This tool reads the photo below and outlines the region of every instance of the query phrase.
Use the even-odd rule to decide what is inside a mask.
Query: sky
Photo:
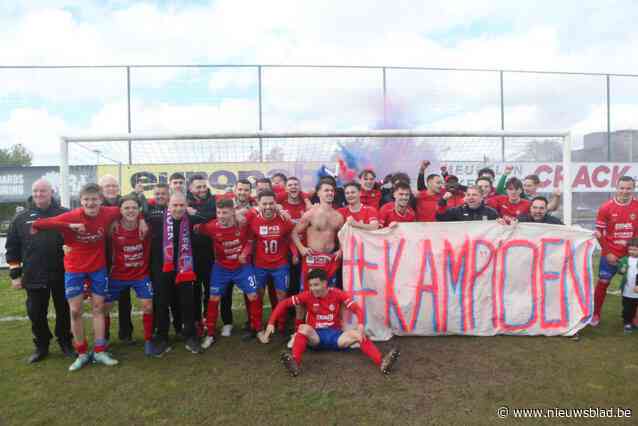
[[[288,65],[303,64],[322,65],[456,68],[638,74],[638,56],[631,54],[638,43],[638,4],[632,1],[433,1],[245,1],[241,0],[140,2],[113,0],[36,0],[0,3],[0,62],[1,66],[167,64]],[[0,69],[0,147],[22,142],[35,154],[35,164],[58,164],[59,134],[122,133],[127,131],[126,71],[122,68],[94,69]],[[131,115],[133,132],[249,131],[259,129],[257,68],[135,68],[131,69]],[[320,129],[324,130],[380,128],[383,118],[383,76],[380,69],[306,68],[262,68],[262,125],[265,130]],[[391,126],[441,130],[497,130],[501,128],[499,74],[495,72],[398,70],[386,71],[386,100],[392,109]],[[606,82],[604,76],[503,73],[506,130],[565,129],[581,134],[607,129]],[[611,130],[638,128],[638,77],[611,76]],[[176,148],[156,149],[153,144],[139,144],[133,161],[200,160],[197,149],[189,155]],[[96,147],[105,155],[124,162],[125,146]],[[244,160],[253,147],[223,154],[210,160]],[[94,162],[97,154],[77,147],[73,154],[76,161]]]

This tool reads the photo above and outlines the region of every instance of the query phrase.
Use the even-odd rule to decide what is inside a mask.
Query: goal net
[[[120,181],[122,194],[132,190],[136,183],[142,183],[149,196],[156,182],[166,182],[172,172],[181,172],[187,176],[197,173],[206,174],[213,192],[228,191],[238,179],[268,176],[280,171],[289,176],[297,176],[305,188],[311,187],[322,174],[333,174],[344,183],[352,179],[363,169],[372,168],[380,181],[390,173],[403,172],[410,176],[415,190],[419,166],[423,160],[431,161],[426,174],[439,172],[442,165],[451,174],[458,176],[463,184],[473,184],[480,169],[486,166],[494,169],[498,179],[508,164],[515,166],[511,175],[521,178],[535,173],[541,178],[540,193],[548,196],[557,188],[563,188],[561,215],[566,224],[572,224],[572,192],[565,189],[565,182],[571,182],[571,141],[569,132],[555,131],[511,132],[504,131],[484,132],[431,132],[419,130],[370,130],[366,131],[303,131],[279,132],[267,131],[194,134],[133,134],[65,136],[61,138],[60,193],[63,204],[69,206],[77,195],[78,185],[74,185],[74,168],[95,166],[95,180],[105,175],[113,175]]]

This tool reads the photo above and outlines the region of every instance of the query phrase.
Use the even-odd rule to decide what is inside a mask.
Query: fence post
[[[130,70],[130,66],[127,66],[126,69],[127,93],[127,129],[129,134],[132,133],[131,112],[131,93]],[[132,164],[132,141],[128,139],[128,165]]]
[[[263,126],[262,103],[262,67],[260,64],[257,68],[258,74],[258,117],[259,131],[263,130]],[[263,147],[263,140],[260,136],[259,141],[259,156],[260,162],[264,162]]]

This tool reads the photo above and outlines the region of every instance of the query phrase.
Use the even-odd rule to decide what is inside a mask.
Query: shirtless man
[[[336,250],[337,233],[344,223],[344,218],[332,205],[335,196],[336,188],[328,182],[320,182],[316,192],[319,199],[319,204],[314,205],[311,209],[305,212],[292,232],[292,239],[302,258],[301,279],[301,291],[303,291],[308,272],[313,269],[321,269],[327,272],[329,286],[334,287],[336,280],[336,275],[341,257],[341,250]],[[302,323],[305,313],[302,307],[296,306],[297,315],[295,323],[295,330]],[[301,239],[301,235],[306,232],[306,246]]]

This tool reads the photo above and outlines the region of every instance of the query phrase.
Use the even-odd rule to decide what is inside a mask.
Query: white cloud
[[[83,1],[76,0],[36,1],[0,6],[0,55],[7,64],[142,64],[245,63],[374,65],[500,68],[550,70],[632,72],[638,65],[638,57],[631,54],[638,39],[638,7],[631,1],[618,2],[611,8],[590,0],[540,3],[451,1],[442,3],[402,1],[251,2],[246,0],[224,0],[194,5]],[[134,131],[172,131],[257,128],[257,99],[230,98],[228,93],[249,91],[257,86],[255,69],[208,70],[169,68],[132,69]],[[264,69],[264,128],[370,128],[381,119],[381,76],[378,70],[290,69]],[[73,130],[73,117],[54,110],[42,110],[40,99],[69,110],[88,101],[102,106],[85,131],[107,131],[126,128],[124,69],[107,70],[0,70],[0,96],[30,102],[35,96],[40,104],[14,110],[0,127],[2,135],[34,132],[20,116],[29,110],[41,133],[32,139],[37,152],[48,152],[50,144],[39,148],[45,134]],[[387,75],[389,100],[405,110],[411,122],[436,128],[500,128],[498,73],[478,73],[390,70]],[[544,128],[572,128],[584,131],[604,129],[604,81],[594,77],[505,74],[506,128],[511,129]],[[638,83],[613,81],[612,96],[619,96],[617,121],[630,126],[635,122],[630,111],[634,96],[623,96],[625,86],[638,87]],[[199,81],[206,94],[192,102],[170,97],[194,88],[192,81]],[[228,97],[221,100],[203,97],[220,93]]]

